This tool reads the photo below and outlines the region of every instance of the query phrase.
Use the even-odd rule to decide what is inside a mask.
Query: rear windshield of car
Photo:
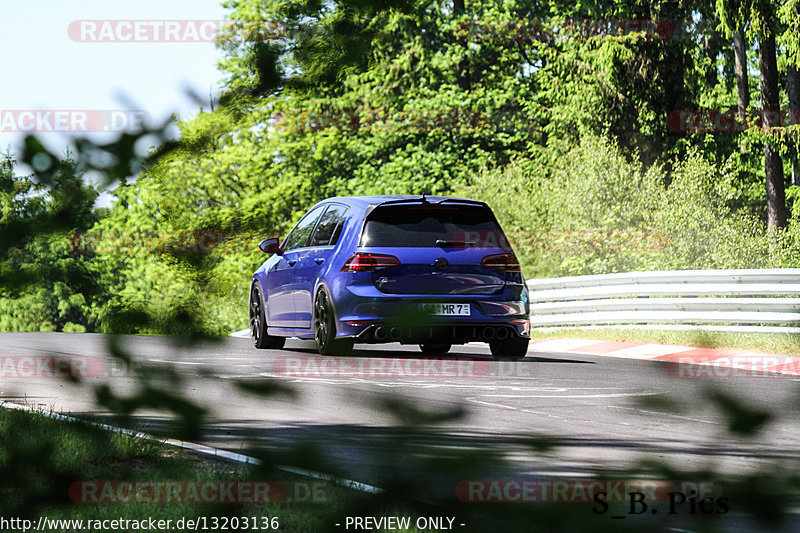
[[[368,217],[361,236],[361,246],[378,247],[490,247],[509,248],[507,241],[489,208],[478,206],[460,206],[451,204],[446,206],[430,206],[410,205],[377,207]]]

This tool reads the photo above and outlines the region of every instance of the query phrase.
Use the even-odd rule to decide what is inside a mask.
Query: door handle
[[[316,258],[314,260],[317,265],[321,265],[324,261],[324,258]]]
[[[298,260],[287,260],[287,264],[288,263],[290,267],[295,265],[297,261]]]

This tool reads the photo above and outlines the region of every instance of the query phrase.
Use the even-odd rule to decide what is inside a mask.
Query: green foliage
[[[219,108],[179,123],[180,142],[163,143],[146,155],[133,153],[133,142],[141,135],[163,136],[159,130],[137,132],[103,147],[79,140],[71,174],[100,169],[110,180],[143,168],[136,181],[116,188],[114,206],[101,217],[90,207],[95,198],[73,182],[58,182],[58,159],[29,138],[22,159],[38,158],[37,179],[4,177],[2,202],[5,228],[23,227],[35,220],[69,220],[63,231],[85,231],[86,237],[109,245],[85,255],[66,249],[64,233],[27,241],[24,232],[3,231],[4,276],[39,280],[24,291],[0,294],[2,329],[84,328],[92,330],[154,333],[168,327],[183,310],[193,309],[204,333],[224,334],[243,327],[250,274],[263,259],[254,246],[262,237],[283,235],[312,203],[332,195],[409,193],[464,194],[488,201],[498,211],[531,277],[666,268],[707,268],[798,264],[798,217],[771,239],[765,235],[762,144],[769,135],[787,158],[792,132],[698,133],[669,131],[666,118],[673,110],[735,106],[734,85],[716,76],[730,60],[716,43],[718,26],[726,35],[763,6],[745,2],[642,4],[635,2],[578,4],[518,2],[472,3],[457,13],[450,4],[405,0],[376,3],[347,0],[329,2],[232,0],[225,3],[233,26],[219,40],[225,92]],[[179,253],[167,245],[196,234],[222,236],[220,245],[208,253]],[[794,0],[778,6],[783,41],[791,54]],[[605,23],[623,20],[657,21],[655,28],[616,30]],[[120,315],[141,318],[120,322]]]
[[[248,39],[223,38],[225,88],[221,107],[180,123],[181,141],[165,143],[163,130],[133,132],[103,146],[78,138],[74,161],[53,155],[36,137],[27,137],[20,158],[34,169],[33,177],[15,177],[11,160],[0,171],[0,329],[160,334],[177,350],[244,326],[249,276],[264,257],[254,247],[260,238],[284,233],[313,202],[335,194],[414,192],[466,194],[490,202],[513,240],[529,277],[652,269],[791,266],[800,264],[800,202],[787,229],[767,235],[758,196],[757,146],[766,139],[755,135],[669,132],[665,118],[671,111],[734,103],[732,87],[713,81],[725,62],[710,44],[716,22],[711,4],[617,2],[469,3],[464,10],[449,2],[336,0],[230,0],[226,5]],[[464,480],[511,472],[504,455],[553,453],[561,441],[542,435],[467,441],[458,445],[431,425],[457,422],[470,413],[460,407],[435,410],[383,394],[366,402],[393,423],[389,428],[355,428],[358,438],[389,443],[376,457],[404,468],[377,468],[371,474],[385,492],[353,503],[338,515],[357,516],[400,508],[407,513],[457,515],[480,530],[531,528],[531,524],[564,530],[619,529],[621,523],[597,522],[592,513],[547,506],[461,504],[452,489]],[[5,502],[6,515],[30,515],[64,500],[69,483],[87,474],[78,467],[117,458],[134,459],[117,439],[89,434],[68,440],[15,417],[0,418],[0,465],[3,490],[23,488]],[[103,381],[93,390],[95,402],[131,423],[135,415],[159,413],[164,436],[199,439],[209,412],[185,396],[185,374],[140,364],[117,335],[109,335],[108,353],[133,373],[122,391]],[[756,518],[776,521],[798,484],[789,473],[746,473],[724,487],[748,501]],[[758,437],[772,419],[768,413],[720,391],[706,397],[725,418],[732,436]],[[585,35],[574,31],[582,18],[669,20],[686,32],[667,40],[630,32]],[[274,463],[342,475],[346,467],[310,441],[282,455],[251,441],[266,470]],[[82,184],[81,175],[97,169],[106,184],[121,180],[112,209],[93,210],[96,191]],[[645,463],[626,476],[661,474],[666,479],[716,479],[713,470],[687,474],[660,460]],[[287,394],[287,387],[237,381],[239,392],[262,395]],[[517,21],[541,21],[547,32],[520,36]],[[152,134],[160,144],[148,154],[137,153],[136,144]],[[786,26],[792,28],[793,0],[778,10]],[[99,248],[75,251],[75,232]],[[198,235],[215,236],[216,247],[197,249]],[[651,400],[667,413],[683,403]],[[791,33],[784,33],[787,50],[796,53]],[[265,28],[281,29],[277,38],[263,33]],[[188,234],[195,242],[194,248],[182,244]]]
[[[800,67],[800,0],[787,0],[782,2],[778,9],[778,17],[781,22],[786,28],[782,35],[781,40],[786,48],[787,56],[788,61],[796,67]]]
[[[9,157],[2,171],[2,188],[0,192],[0,203],[3,209],[0,225],[2,240],[0,247],[0,331],[60,331],[69,323],[71,328],[93,328],[95,319],[91,309],[92,301],[101,291],[91,270],[91,264],[86,258],[74,253],[68,242],[68,232],[85,230],[95,223],[96,215],[93,210],[97,192],[93,187],[85,185],[74,161],[67,159],[59,162],[51,185],[45,186],[31,178],[14,176],[14,163]]]
[[[567,154],[560,166],[538,167],[519,160],[505,169],[484,173],[461,193],[486,200],[492,205],[520,255],[527,277],[544,277],[644,270],[787,267],[800,265],[798,251],[798,218],[793,216],[790,227],[773,238],[768,236],[762,221],[742,211],[746,193],[740,189],[733,159],[720,165],[697,150],[690,151],[686,159],[673,161],[671,173],[656,165],[646,169],[640,163],[627,161],[619,148],[607,139],[585,136],[580,145]]]

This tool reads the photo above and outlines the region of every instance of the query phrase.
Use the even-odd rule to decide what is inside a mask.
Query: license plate
[[[436,303],[425,303],[420,305],[421,309],[428,314],[443,316],[471,316],[471,311],[470,304]]]

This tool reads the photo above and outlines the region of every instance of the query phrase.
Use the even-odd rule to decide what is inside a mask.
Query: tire
[[[420,348],[423,354],[428,355],[436,355],[445,354],[450,351],[452,345],[448,343],[424,343],[420,344]]]
[[[250,324],[250,332],[253,345],[258,349],[279,349],[283,347],[285,343],[285,338],[281,337],[271,336],[266,333],[268,327],[262,302],[258,289],[254,288],[251,291],[249,310]]]
[[[353,341],[348,339],[336,339],[336,331],[334,310],[329,295],[325,289],[320,289],[317,294],[314,306],[314,334],[318,352],[322,355],[349,355],[352,351]]]
[[[524,358],[527,352],[529,342],[529,338],[517,337],[489,342],[491,352],[495,360],[502,361],[515,361]]]

